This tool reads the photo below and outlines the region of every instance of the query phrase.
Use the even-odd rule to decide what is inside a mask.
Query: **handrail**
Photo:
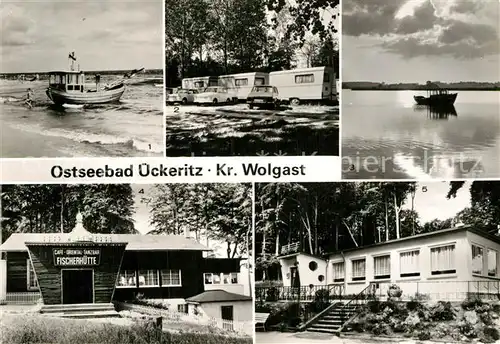
[[[298,242],[297,242],[281,246],[281,254],[296,253],[300,250],[300,243]]]
[[[347,308],[351,306],[355,303],[358,305],[358,303],[361,299],[361,295],[366,296],[364,295],[368,296],[363,300],[370,299],[375,299],[376,287],[376,283],[370,282],[368,286],[366,287],[359,293],[342,307],[338,310],[341,312],[342,320],[342,324],[338,330],[338,332],[341,332],[345,326],[349,321],[349,319],[344,319],[344,318],[347,313]]]

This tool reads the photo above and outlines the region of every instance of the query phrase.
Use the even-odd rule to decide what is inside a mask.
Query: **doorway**
[[[94,302],[93,269],[84,269],[82,270],[62,270],[62,304],[69,304],[92,303]]]
[[[221,306],[221,316],[223,320],[223,328],[229,330],[233,330],[234,311],[233,306]]]
[[[290,267],[291,282],[291,286],[294,288],[299,288],[301,284],[300,283],[300,279],[298,269],[297,267]]]

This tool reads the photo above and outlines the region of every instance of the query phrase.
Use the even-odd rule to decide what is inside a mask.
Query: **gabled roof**
[[[186,250],[211,251],[207,247],[199,243],[193,239],[178,235],[153,235],[131,234],[91,234],[92,238],[97,242],[106,243],[106,242],[115,243],[113,242],[128,243],[125,251],[165,250]],[[0,251],[27,251],[26,243],[47,243],[47,245],[68,242],[72,242],[71,238],[73,237],[73,233],[13,233],[0,247]]]
[[[238,301],[253,301],[252,297],[244,295],[232,293],[222,290],[218,289],[216,290],[209,290],[195,296],[186,299],[186,302],[197,303],[223,302]]]

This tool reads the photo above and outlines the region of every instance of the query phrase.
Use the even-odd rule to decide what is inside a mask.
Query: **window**
[[[315,271],[318,267],[318,266],[317,262],[313,261],[312,260],[309,264],[309,268],[311,271]]]
[[[343,282],[345,277],[345,275],[344,262],[340,262],[338,263],[334,263],[332,264],[333,268],[333,281],[336,282]]]
[[[296,84],[305,83],[313,83],[314,81],[314,75],[312,74],[308,74],[304,75],[296,75],[295,78],[295,82]]]
[[[454,261],[455,245],[448,245],[439,247],[431,248],[431,274],[436,275],[449,274],[456,273]]]
[[[359,259],[355,260],[352,261],[352,269],[353,271],[352,276],[352,280],[355,281],[361,281],[365,280],[366,265],[366,261],[363,257],[363,259]]]
[[[263,78],[255,78],[254,85],[264,85],[265,81],[265,79]]]
[[[383,255],[385,256],[380,256],[374,257],[374,278],[377,279],[386,279],[390,278],[390,270],[391,272],[390,263],[390,255]]]
[[[204,276],[204,284],[213,284],[213,278],[211,273],[205,273]]]
[[[28,259],[26,260],[27,268],[27,290],[38,290],[38,285],[34,269],[30,259]]]
[[[198,82],[194,82],[194,86],[197,88],[203,88],[204,86],[204,82],[202,81],[196,81]],[[211,86],[210,84],[209,86]]]
[[[495,277],[497,276],[497,251],[489,249],[488,250],[488,276]]]
[[[236,273],[232,273],[230,274],[231,280],[230,279],[231,283],[232,284],[238,284],[238,274]]]
[[[221,317],[223,320],[223,328],[227,330],[233,330],[233,306],[221,306]]]
[[[319,275],[318,277],[318,281],[321,282],[323,282],[325,278],[325,276],[323,275]]]
[[[411,277],[420,276],[419,257],[420,250],[412,250],[414,251],[402,252],[400,254],[400,277]]]
[[[238,274],[236,273],[226,273],[222,274],[214,273],[205,273],[204,276],[204,283],[207,284],[237,284],[238,282]]]
[[[178,312],[182,313],[186,313],[187,315],[188,311],[188,305],[186,304],[178,304],[177,307]]]
[[[118,280],[117,287],[136,287],[136,272],[133,270],[126,270],[124,271],[120,271]]]
[[[246,78],[244,79],[235,79],[235,86],[247,86],[248,84],[248,79]]]
[[[158,271],[156,270],[140,270],[138,274],[138,278],[139,284],[140,287],[159,286],[159,282]]]
[[[170,270],[166,269],[168,270],[161,270],[161,274],[162,286],[180,286],[182,285],[181,280],[181,271],[179,270]]]
[[[475,274],[479,274],[479,275],[483,274],[483,248],[475,245],[472,245],[472,273]]]
[[[68,85],[67,88],[69,90],[73,90],[73,88],[74,90],[73,85]]]

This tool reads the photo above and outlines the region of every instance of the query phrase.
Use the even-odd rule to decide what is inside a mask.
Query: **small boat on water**
[[[457,97],[457,93],[451,93],[446,89],[440,88],[437,84],[433,83],[428,83],[428,87],[431,87],[427,91],[427,97],[421,96],[414,96],[414,99],[418,105],[423,105],[436,107],[440,107],[444,106],[447,107],[453,105]]]
[[[73,52],[68,57],[70,60],[70,71],[53,71],[49,72],[49,86],[46,91],[47,97],[57,105],[70,104],[102,104],[116,102],[119,100],[125,91],[125,80],[131,77],[144,69],[134,70],[126,74],[123,78],[108,85],[100,83],[100,74],[95,74],[95,83],[87,84],[84,71],[75,71],[74,66],[75,57]]]

